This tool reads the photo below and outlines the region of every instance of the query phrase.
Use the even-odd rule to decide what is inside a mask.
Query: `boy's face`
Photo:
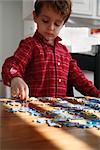
[[[64,22],[64,20],[62,16],[58,13],[56,12],[51,8],[44,5],[42,9],[41,8],[41,13],[37,16],[34,11],[34,14],[33,12],[34,18],[34,20],[37,24],[37,28],[39,33],[42,34],[45,39],[49,41],[54,41],[54,40],[57,36],[59,33],[59,32],[63,26]]]

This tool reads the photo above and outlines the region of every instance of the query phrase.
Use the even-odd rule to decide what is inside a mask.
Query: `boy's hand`
[[[12,79],[11,82],[11,94],[13,97],[17,97],[18,99],[18,97],[23,100],[29,98],[29,89],[27,85],[22,78],[18,77],[16,77]]]

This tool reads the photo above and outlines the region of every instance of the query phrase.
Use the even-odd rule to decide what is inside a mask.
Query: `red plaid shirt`
[[[59,42],[61,40],[58,36],[55,40],[55,45],[54,47],[48,44],[44,38],[36,30],[36,32],[33,37],[30,37],[25,39],[20,42],[19,46],[15,52],[14,55],[6,59],[3,65],[2,70],[2,75],[4,83],[5,84],[10,86],[10,82],[12,78],[17,76],[23,78],[28,85],[29,87],[30,92],[30,96],[39,97],[45,97],[43,96],[50,97],[62,97],[66,96],[67,91],[67,87],[68,73],[70,81],[82,94],[87,95],[95,96],[97,97],[100,92],[100,91],[95,88],[90,81],[87,80],[82,72],[77,65],[76,61],[71,58],[71,56],[68,52],[67,48]]]

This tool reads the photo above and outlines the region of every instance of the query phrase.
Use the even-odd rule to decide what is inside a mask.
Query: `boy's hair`
[[[71,0],[36,0],[34,7],[35,8],[35,12],[37,16],[41,13],[41,10],[45,4],[47,7],[52,7],[56,12],[63,16],[65,20],[64,19],[64,23],[67,21],[71,13],[71,11],[72,5]]]

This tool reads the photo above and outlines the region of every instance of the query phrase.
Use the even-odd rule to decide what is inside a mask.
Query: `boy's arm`
[[[32,56],[32,48],[31,39],[26,39],[28,40],[22,40],[19,45],[19,46],[13,56],[10,57],[6,59],[2,67],[2,77],[4,84],[10,86],[11,82],[11,79],[15,77],[20,77],[22,78],[26,67],[30,60]]]
[[[70,63],[70,67],[69,71],[70,69],[69,75],[70,73],[70,80],[78,91],[82,93],[84,95],[92,96],[96,97],[100,97],[100,90],[99,90],[94,86],[92,82],[87,79],[81,69],[77,66],[77,62],[76,61],[72,59]]]

